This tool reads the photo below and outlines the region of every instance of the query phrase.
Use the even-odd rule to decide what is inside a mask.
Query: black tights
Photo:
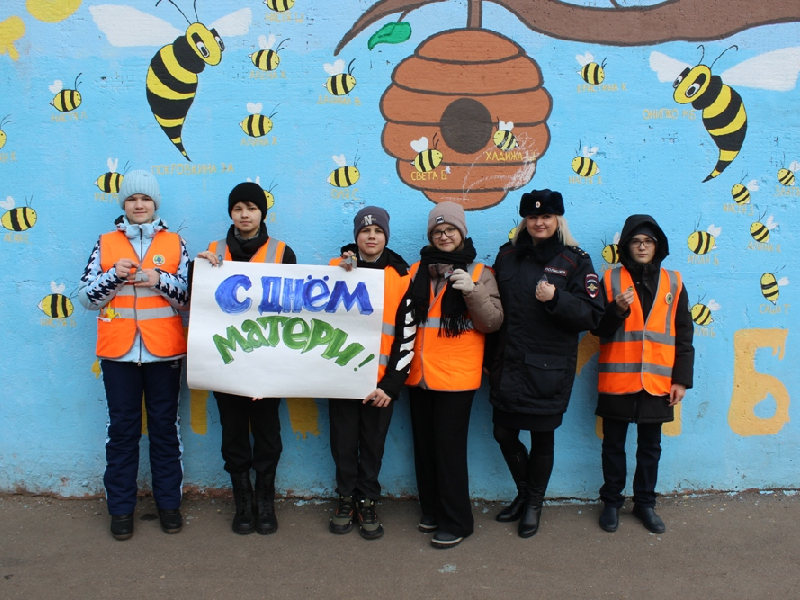
[[[527,453],[525,446],[519,439],[520,430],[507,428],[494,423],[493,436],[500,446],[501,452],[505,455],[515,455],[521,452]],[[531,445],[530,456],[552,456],[554,453],[554,431],[531,431]]]

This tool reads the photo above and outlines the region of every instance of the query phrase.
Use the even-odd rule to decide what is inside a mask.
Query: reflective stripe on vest
[[[392,346],[395,338],[395,323],[397,312],[410,283],[410,278],[408,274],[401,276],[393,267],[387,267],[383,269],[384,275],[384,298],[383,317],[378,368],[378,383],[380,382],[389,363]],[[330,260],[329,265],[338,266],[342,259],[338,257]]]
[[[417,386],[424,380],[428,389],[442,391],[462,391],[478,389],[481,383],[483,354],[485,338],[484,334],[475,329],[472,320],[468,320],[467,331],[457,337],[447,337],[438,333],[441,320],[441,305],[446,285],[434,298],[433,287],[431,283],[430,302],[427,322],[418,326],[410,372],[407,382],[408,386]],[[479,280],[485,265],[473,262],[467,269],[475,283]],[[419,268],[419,263],[414,263],[410,272],[412,279]]]
[[[645,324],[640,300],[634,286],[635,299],[630,307],[631,313],[613,335],[601,338],[598,388],[601,394],[628,394],[644,390],[653,395],[660,396],[670,394],[672,370],[675,358],[675,320],[682,281],[679,273],[661,268],[657,289],[650,312]],[[616,268],[607,272],[604,279],[604,288],[608,302],[613,302],[614,298],[633,285],[630,273],[625,268]]]
[[[256,253],[250,258],[249,262],[271,263],[280,264],[282,263],[286,246],[284,242],[269,237],[266,243],[262,245]],[[233,260],[228,247],[226,239],[222,239],[210,244],[208,250],[214,254],[223,257],[223,260]]]
[[[182,320],[179,314],[159,292],[150,287],[137,287],[127,282],[103,309],[97,321],[98,328],[97,357],[114,359],[124,356],[132,347],[138,330],[146,350],[156,356],[165,358],[186,354],[186,343]],[[176,233],[160,231],[155,235],[144,258],[140,259],[126,235],[121,230],[100,236],[100,263],[103,271],[109,271],[121,258],[130,258],[138,261],[142,270],[157,268],[161,271],[176,274],[182,257],[180,238]]]

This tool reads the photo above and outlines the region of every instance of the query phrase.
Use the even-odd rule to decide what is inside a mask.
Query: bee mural
[[[771,214],[765,223],[761,222],[766,214],[766,212],[760,216],[760,220],[752,223],[750,229],[750,234],[753,239],[760,243],[768,243],[770,238],[770,231],[776,228],[778,225]]]
[[[697,303],[692,306],[690,310],[692,319],[697,325],[705,327],[711,324],[714,320],[712,316],[712,312],[717,310],[722,307],[713,299],[709,300],[708,304],[702,304],[702,297]]]
[[[759,191],[759,185],[756,179],[752,179],[746,186],[743,182],[746,177],[746,174],[740,182],[732,186],[731,193],[733,199],[735,203],[742,205],[750,203],[751,199],[751,192]]]
[[[428,137],[422,137],[409,143],[413,150],[417,152],[417,155],[411,163],[418,172],[422,173],[434,170],[442,163],[444,156],[437,148],[438,144],[437,135],[434,133],[434,149],[429,149]]]
[[[275,198],[272,191],[278,185],[273,183],[272,182],[269,189],[264,191],[265,196],[268,210],[272,209],[275,203]],[[257,176],[254,182],[260,186],[260,178],[261,177]],[[251,182],[251,178],[248,177],[246,181]]]
[[[583,80],[588,84],[593,85],[599,85],[605,80],[605,73],[604,69],[606,65],[605,58],[601,64],[596,63],[592,54],[587,52],[583,55],[577,55],[576,59],[582,67],[578,72]]]
[[[350,93],[356,85],[356,79],[352,76],[354,59],[349,64],[345,75],[344,68],[345,63],[343,59],[338,59],[333,64],[325,63],[323,68],[330,76],[323,85],[331,95],[345,95]]]
[[[518,142],[515,135],[511,131],[514,126],[514,122],[505,122],[499,119],[498,129],[493,136],[493,142],[497,148],[506,152],[519,146]]]
[[[509,230],[508,237],[508,241],[512,241],[519,227],[519,221],[515,221],[513,227]]]
[[[247,109],[251,114],[239,123],[242,130],[250,137],[257,138],[264,136],[272,130],[273,126],[272,118],[277,114],[274,110],[268,117],[260,114],[263,106],[262,103],[247,103]]]
[[[118,163],[118,159],[113,159],[109,157],[107,160],[107,164],[109,171],[98,177],[95,183],[102,192],[109,193],[118,193],[123,179],[124,175],[116,172]],[[126,172],[128,167],[126,163]]]
[[[779,297],[779,288],[788,285],[789,281],[787,277],[783,277],[777,280],[775,273],[763,273],[760,279],[760,287],[763,297],[774,304],[776,304]]]
[[[7,209],[0,219],[0,223],[6,229],[18,232],[25,231],[33,227],[37,220],[37,214],[35,210],[30,207],[30,203],[27,203],[25,207],[21,207],[15,208],[15,199],[8,195],[5,201],[0,201],[0,207]]]
[[[688,236],[688,247],[690,251],[698,255],[704,255],[716,248],[716,237],[720,235],[722,228],[711,224],[706,231],[696,230]]]
[[[152,57],[146,79],[146,97],[154,118],[172,143],[186,159],[190,160],[183,143],[182,134],[183,126],[196,95],[198,76],[206,67],[219,65],[225,47],[221,36],[235,36],[247,33],[252,19],[252,12],[247,8],[231,13],[214,22],[208,27],[198,20],[191,22],[174,0],[168,0],[188,22],[188,28],[183,32],[157,17],[142,12],[128,6],[108,4],[90,6],[89,10],[96,24],[113,46],[145,46],[166,44]],[[131,23],[141,24],[140,28],[132,29]]]
[[[82,98],[80,92],[76,91],[79,84],[78,80],[82,73],[79,73],[76,77],[74,85],[76,89],[63,89],[63,84],[61,80],[56,80],[49,86],[49,90],[55,95],[50,103],[54,108],[60,112],[70,112],[81,106]]]
[[[65,284],[58,285],[54,282],[51,282],[51,289],[52,293],[44,297],[37,306],[47,316],[53,318],[66,318],[71,316],[74,311],[74,307],[71,298],[63,295]]]
[[[7,136],[6,132],[2,129],[4,125],[11,122],[9,117],[12,115],[6,115],[0,122],[0,150],[6,145],[7,140]]]
[[[581,150],[579,141],[579,148],[576,152],[581,152],[581,156],[577,156],[572,160],[571,167],[574,172],[579,175],[585,177],[591,177],[601,172],[597,164],[591,157],[597,153],[598,148],[585,146]]]
[[[264,4],[271,10],[275,12],[284,12],[290,10],[294,6],[295,0],[264,0]]]
[[[358,158],[355,159],[353,166],[347,166],[345,156],[342,154],[337,156],[332,157],[338,168],[331,172],[327,180],[328,183],[336,187],[348,187],[356,183],[360,178],[360,173],[357,167]]]
[[[777,175],[778,182],[786,187],[795,185],[796,179],[796,173],[800,168],[800,162],[794,160],[789,166],[789,168],[780,168]]]
[[[268,37],[261,35],[258,39],[260,50],[249,55],[249,57],[254,66],[263,71],[273,71],[280,65],[280,58],[278,53],[283,45],[288,39],[282,40],[278,46],[272,51],[272,47],[276,40],[275,34],[272,34]]]
[[[613,242],[610,244],[605,244],[600,254],[607,264],[616,264],[620,262],[618,245],[620,238],[620,232],[616,232],[613,238]]]

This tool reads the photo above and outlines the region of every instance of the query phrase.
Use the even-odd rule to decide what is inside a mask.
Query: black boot
[[[278,525],[274,509],[275,489],[275,471],[271,472],[256,472],[256,501],[257,505],[256,510],[256,531],[263,535],[275,533],[277,531]]]
[[[528,539],[537,533],[539,526],[543,501],[553,466],[554,456],[551,454],[543,456],[531,456],[528,462],[527,493],[525,505],[525,511],[518,525],[518,536]]]
[[[526,489],[526,484],[528,468],[528,454],[526,450],[522,450],[511,454],[503,454],[510,472],[518,490],[517,495],[511,503],[496,516],[496,521],[505,523],[514,522],[520,519],[525,509]]]
[[[232,532],[239,534],[251,534],[256,528],[256,524],[254,515],[253,496],[253,489],[251,484],[249,471],[237,473],[231,473],[231,479],[232,487],[236,508],[236,512],[232,522]]]

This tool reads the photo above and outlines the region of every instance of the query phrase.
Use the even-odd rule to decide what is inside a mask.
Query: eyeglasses
[[[639,239],[633,238],[635,239],[630,240],[629,245],[632,248],[644,247],[645,248],[651,248],[655,245],[655,241],[651,238],[645,239]]]
[[[432,230],[431,235],[432,239],[436,239],[445,237],[450,238],[454,237],[455,233],[458,229],[455,227],[449,227],[439,230]]]

